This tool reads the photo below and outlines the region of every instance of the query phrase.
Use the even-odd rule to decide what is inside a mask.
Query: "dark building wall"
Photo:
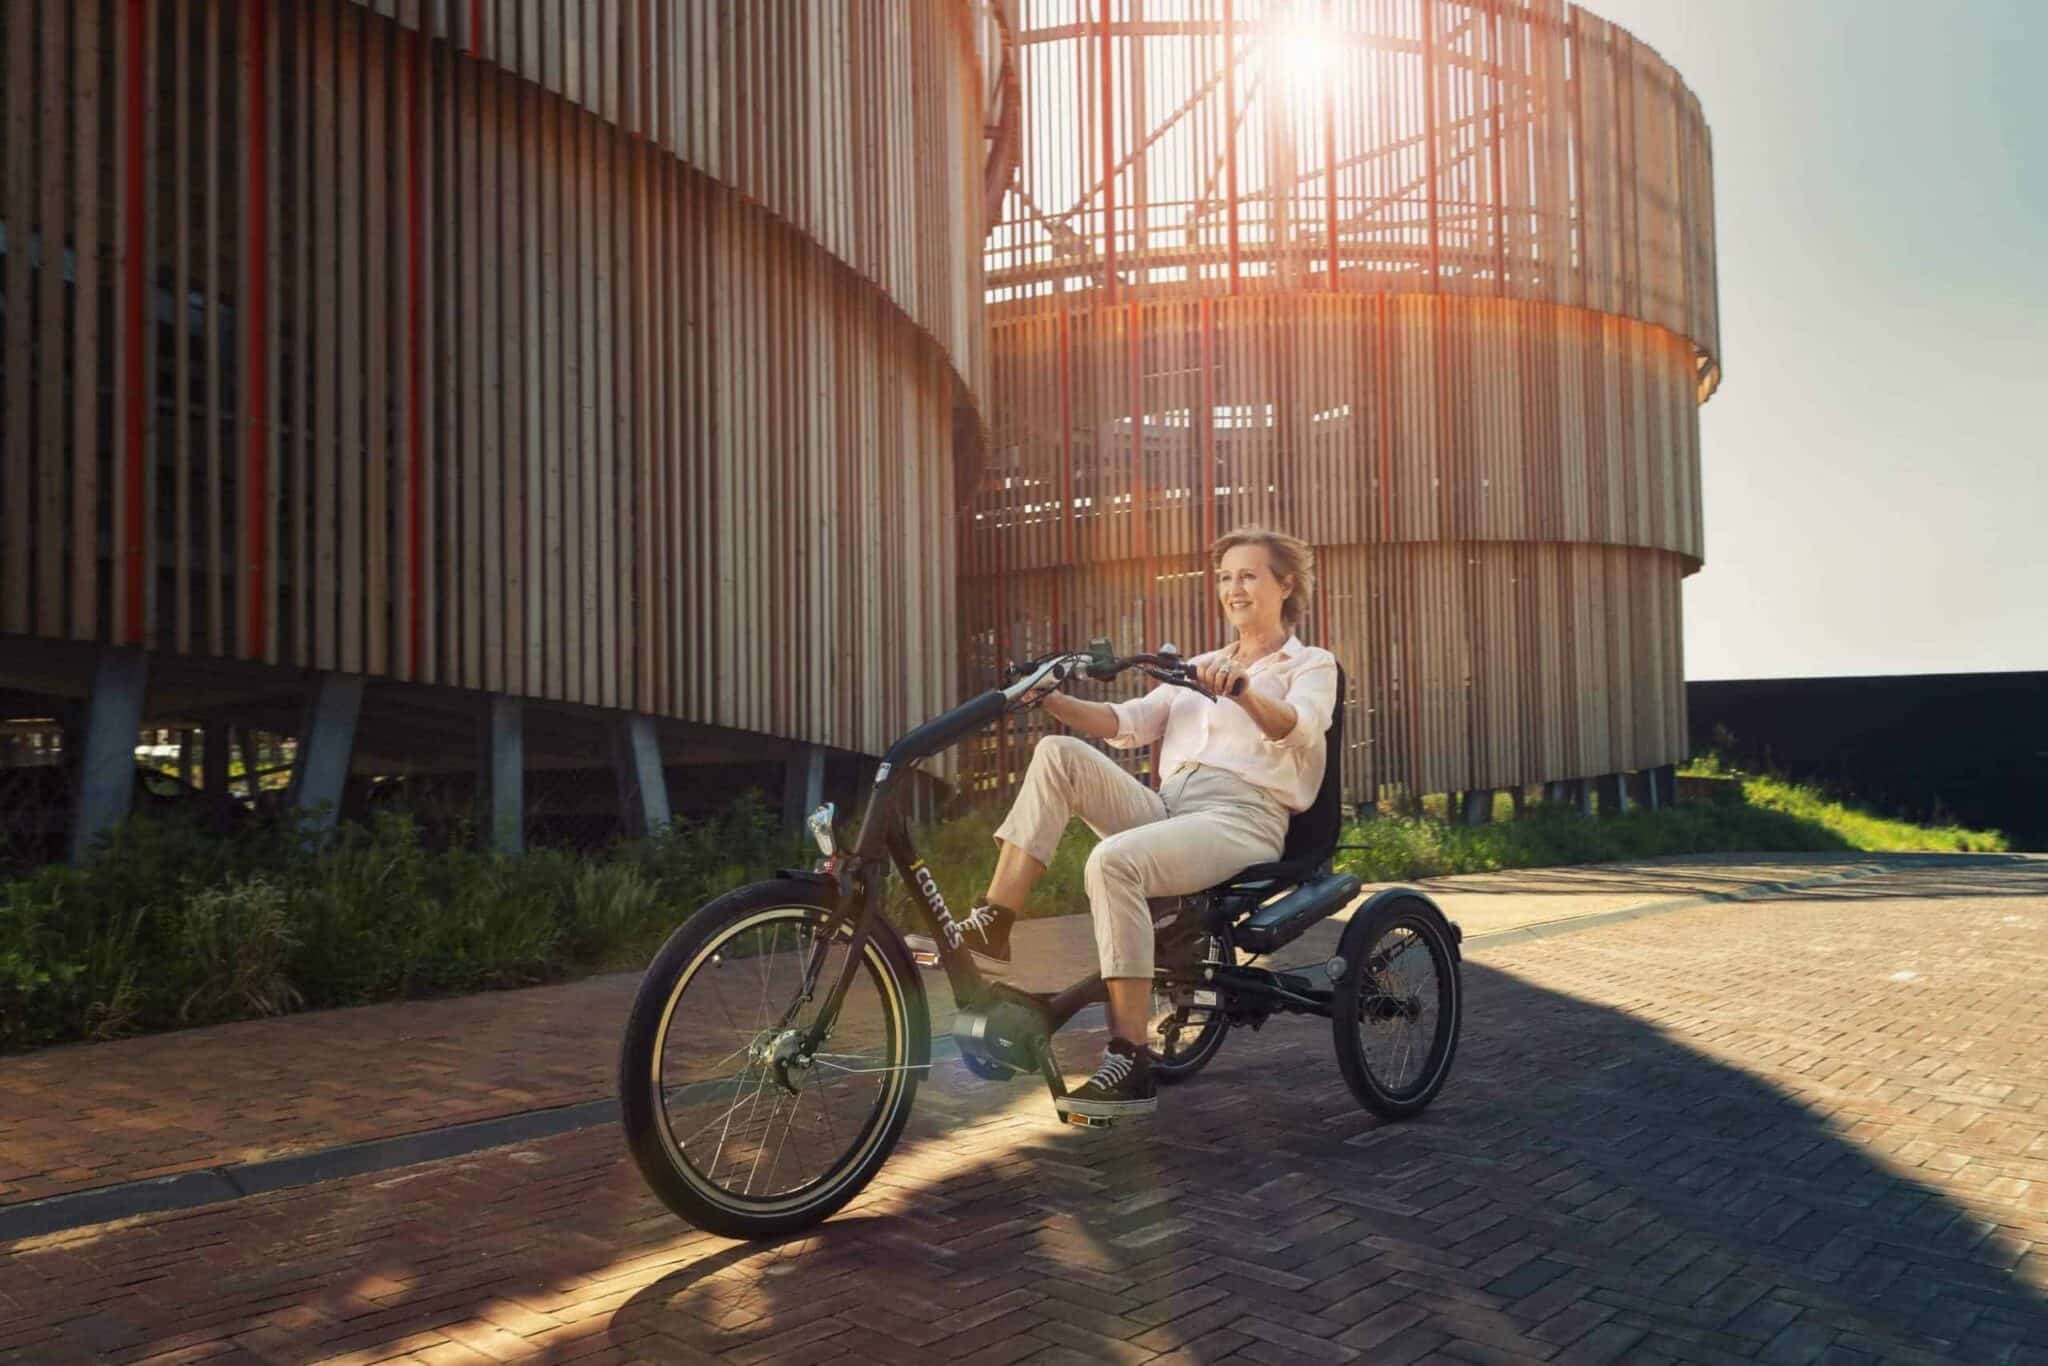
[[[1714,745],[1717,727],[1733,733],[1735,753],[1747,764],[1769,764],[1795,777],[1836,785],[1866,804],[1905,817],[1926,818],[1938,811],[1970,827],[2001,829],[2021,848],[2048,849],[2048,672],[2029,672],[1693,682],[1686,685],[1693,751]]]

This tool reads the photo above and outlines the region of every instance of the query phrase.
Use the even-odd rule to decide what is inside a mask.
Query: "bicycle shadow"
[[[2048,1351],[2048,1266],[2030,1247],[2048,1228],[2019,1201],[1943,1178],[1916,1179],[1881,1131],[1911,1125],[1879,1104],[1815,1106],[1639,1017],[1468,960],[1465,1038],[1448,1088],[1421,1119],[1387,1125],[1360,1111],[1337,1077],[1321,1021],[1277,1021],[1258,1035],[1239,1030],[1200,1079],[1165,1094],[1157,1121],[1098,1134],[1055,1127],[1045,1097],[1026,1081],[991,1086],[941,1064],[904,1146],[851,1213],[778,1247],[726,1246],[643,1287],[609,1321],[609,1340],[640,1355],[763,1360],[828,1344],[870,1360],[957,1357],[1024,1334],[1034,1349],[1064,1347],[1100,1358],[1146,1349],[1214,1359],[1259,1340],[1303,1355],[1427,1351],[1454,1341],[1546,1357],[1575,1339],[1624,1355],[1689,1352],[1694,1359],[1852,1360],[1918,1352],[1969,1361]],[[1987,1114],[2013,1122],[2025,1109],[1986,1101]],[[2017,1095],[2042,1083],[2038,1060]]]

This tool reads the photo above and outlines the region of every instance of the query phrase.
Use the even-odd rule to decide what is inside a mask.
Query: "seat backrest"
[[[1348,688],[1346,676],[1340,664],[1338,671],[1336,702],[1326,734],[1326,763],[1323,778],[1315,800],[1310,807],[1292,817],[1288,827],[1281,859],[1282,863],[1308,862],[1319,866],[1331,856],[1339,840],[1342,822],[1341,802],[1344,719]]]

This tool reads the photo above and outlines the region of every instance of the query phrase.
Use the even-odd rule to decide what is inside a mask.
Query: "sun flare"
[[[1297,102],[1319,101],[1327,89],[1336,69],[1336,46],[1329,28],[1314,15],[1297,11],[1283,20],[1275,30],[1271,42],[1270,77],[1288,98]]]

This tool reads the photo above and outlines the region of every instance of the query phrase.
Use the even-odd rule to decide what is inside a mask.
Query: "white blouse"
[[[1298,714],[1296,727],[1279,739],[1269,739],[1244,709],[1230,699],[1212,702],[1190,689],[1160,683],[1141,698],[1110,703],[1118,718],[1119,732],[1108,743],[1117,748],[1131,748],[1163,741],[1158,772],[1168,775],[1190,762],[1222,769],[1272,793],[1289,811],[1300,812],[1313,804],[1323,778],[1326,759],[1325,735],[1336,701],[1338,667],[1334,655],[1291,636],[1281,649],[1256,661],[1247,669],[1247,688],[1290,703]],[[1218,649],[1189,662],[1200,664],[1228,652]]]

